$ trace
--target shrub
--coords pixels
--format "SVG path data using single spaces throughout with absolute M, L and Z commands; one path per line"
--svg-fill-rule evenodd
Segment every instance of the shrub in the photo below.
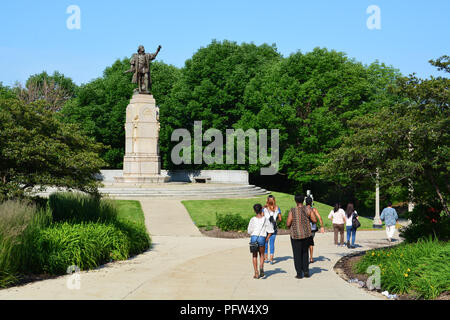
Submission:
M 75 265 L 83 270 L 95 268 L 102 264 L 115 260 L 127 259 L 130 248 L 130 242 L 126 234 L 113 225 L 104 224 L 91 222 L 78 224 L 71 224 L 65 222 L 56 224 L 48 228 L 41 230 L 39 236 L 36 241 L 36 248 L 43 271 L 53 274 L 65 274 L 69 266 Z
M 128 254 L 131 256 L 141 253 L 145 251 L 150 247 L 151 241 L 150 237 L 144 224 L 133 221 L 118 221 L 114 223 L 117 228 L 126 234 L 129 240 L 130 245 Z
M 238 214 L 227 214 L 223 215 L 219 214 L 216 213 L 216 226 L 222 230 L 225 231 L 246 231 L 248 226 L 248 220 L 247 220 L 240 215 Z
M 66 192 L 58 192 L 50 195 L 49 200 L 49 204 L 53 217 L 53 221 L 58 222 L 63 222 L 65 221 L 74 223 L 89 222 L 87 221 L 96 222 L 104 222 L 115 221 L 117 218 L 117 209 L 115 206 L 113 201 L 108 199 L 104 199 L 80 193 Z
M 450 218 L 441 210 L 434 207 L 422 205 L 416 205 L 411 213 L 408 213 L 407 217 L 411 220 L 411 224 L 409 226 L 402 228 L 400 235 L 405 239 L 405 241 L 410 243 L 415 242 L 419 239 L 426 239 L 430 237 L 444 241 L 448 241 L 450 237 Z
M 34 242 L 38 230 L 50 224 L 51 220 L 51 216 L 48 210 L 41 209 L 37 209 L 35 205 L 25 200 L 9 200 L 0 204 L 0 287 L 4 287 L 18 281 L 18 272 L 26 273 L 39 270 L 39 264 L 37 254 L 34 249 Z
M 377 265 L 381 270 L 381 290 L 387 290 L 391 293 L 402 294 L 409 294 L 417 296 L 418 298 L 433 299 L 445 292 L 450 291 L 450 266 L 447 259 L 450 255 L 450 243 L 430 239 L 427 240 L 420 240 L 416 243 L 403 243 L 395 247 L 381 250 L 373 250 L 367 251 L 363 257 L 354 267 L 355 271 L 359 273 L 365 273 L 369 265 Z
M 284 214 L 282 216 L 282 221 L 277 221 L 277 225 L 279 229 L 288 229 L 286 225 L 287 218 L 290 210 L 286 210 Z

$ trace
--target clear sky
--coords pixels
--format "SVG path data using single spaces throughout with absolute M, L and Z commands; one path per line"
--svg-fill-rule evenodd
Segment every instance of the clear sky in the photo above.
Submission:
M 16 81 L 24 82 L 28 76 L 45 70 L 50 73 L 57 70 L 70 77 L 79 85 L 102 75 L 103 70 L 117 59 L 130 56 L 142 43 L 148 52 L 153 52 L 159 43 L 163 47 L 157 59 L 179 67 L 201 47 L 207 46 L 212 39 L 245 42 L 276 44 L 279 52 L 286 56 L 299 50 L 307 52 L 318 46 L 345 52 L 350 57 L 367 64 L 378 60 L 399 69 L 405 75 L 415 72 L 421 77 L 440 74 L 427 61 L 445 54 L 450 55 L 450 0 L 417 1 L 413 0 L 310 0 L 226 0 L 138 0 L 134 1 L 100 0 L 28 0 L 2 0 L 0 15 L 0 81 L 5 85 L 12 85 Z M 369 30 L 366 23 L 370 15 L 365 11 L 371 4 L 380 7 L 381 30 Z M 65 12 L 70 5 L 77 5 L 81 11 L 81 29 L 68 30 L 66 22 L 71 15 Z

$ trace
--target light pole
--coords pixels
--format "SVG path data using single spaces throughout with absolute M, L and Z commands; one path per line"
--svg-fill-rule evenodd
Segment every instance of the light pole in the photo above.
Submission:
M 376 172 L 376 195 L 375 212 L 375 216 L 373 222 L 373 228 L 382 228 L 382 222 L 380 218 L 380 206 L 379 187 L 379 171 L 377 167 Z
M 409 195 L 408 208 L 408 212 L 412 212 L 414 208 L 413 196 L 414 192 L 413 182 L 412 179 L 408 179 L 408 187 Z M 409 153 L 411 154 L 413 150 L 413 148 L 411 143 L 410 141 L 408 145 L 409 149 Z M 411 134 L 411 130 L 409 133 L 409 135 Z M 408 136 L 409 140 L 410 138 L 410 136 Z

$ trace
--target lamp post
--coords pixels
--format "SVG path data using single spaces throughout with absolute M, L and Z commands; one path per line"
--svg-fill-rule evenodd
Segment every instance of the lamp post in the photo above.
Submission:
M 376 195 L 375 212 L 375 216 L 373 222 L 373 228 L 382 228 L 382 222 L 380 218 L 380 205 L 379 186 L 379 171 L 377 167 L 376 172 Z
M 413 183 L 412 179 L 408 179 L 408 187 L 409 195 L 408 208 L 408 212 L 412 212 L 414 208 L 414 201 L 413 197 L 414 191 Z M 408 145 L 409 149 L 409 153 L 411 154 L 413 150 L 413 148 L 411 143 L 410 141 Z M 411 135 L 411 130 L 410 133 Z

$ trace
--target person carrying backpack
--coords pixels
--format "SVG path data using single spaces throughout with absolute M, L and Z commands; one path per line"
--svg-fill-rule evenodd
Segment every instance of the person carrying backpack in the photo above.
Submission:
M 270 235 L 269 240 L 266 241 L 265 246 L 265 259 L 264 257 L 265 262 L 273 264 L 274 255 L 275 247 L 275 241 L 277 233 L 277 221 L 280 222 L 282 221 L 281 211 L 279 207 L 276 205 L 276 201 L 274 195 L 268 195 L 267 202 L 263 210 L 264 215 L 269 221 L 273 226 L 274 232 Z M 270 262 L 268 259 L 268 249 L 270 243 Z
M 347 204 L 346 213 L 346 220 L 347 242 L 347 247 L 350 248 L 355 248 L 355 243 L 356 231 L 357 229 L 360 225 L 358 216 L 356 210 L 354 210 L 354 206 L 351 202 Z M 350 236 L 352 240 L 350 245 Z

